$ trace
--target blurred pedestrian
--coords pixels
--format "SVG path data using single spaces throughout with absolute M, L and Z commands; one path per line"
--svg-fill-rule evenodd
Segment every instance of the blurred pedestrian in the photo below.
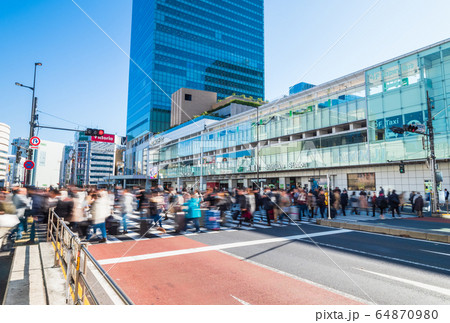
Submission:
M 30 200 L 27 196 L 27 188 L 18 188 L 12 198 L 12 201 L 14 205 L 16 210 L 16 214 L 20 222 L 17 226 L 11 233 L 9 237 L 11 239 L 14 233 L 16 233 L 15 239 L 18 240 L 22 239 L 22 231 L 26 231 L 27 225 L 27 219 L 25 215 L 25 211 L 30 209 Z
M 185 216 L 185 220 L 184 227 L 182 231 L 187 231 L 187 224 L 192 221 L 194 224 L 196 233 L 200 233 L 201 232 L 200 227 L 199 220 L 201 217 L 200 202 L 200 198 L 195 195 L 196 194 L 192 192 L 191 197 L 188 201 L 183 204 L 187 207 L 187 211 Z
M 352 208 L 351 214 L 353 214 L 358 215 L 358 211 L 359 201 L 356 195 L 356 193 L 357 192 L 353 191 L 351 196 L 350 199 L 350 204 Z
M 291 223 L 291 219 L 289 215 L 289 211 L 291 204 L 290 196 L 288 195 L 286 191 L 282 190 L 281 192 L 280 199 L 280 203 L 279 205 L 281 209 L 281 212 L 279 218 L 279 222 L 282 223 L 283 223 L 284 216 L 288 218 L 288 222 Z
M 367 216 L 369 216 L 369 208 L 368 204 L 367 195 L 365 191 L 363 189 L 360 193 L 359 198 L 359 205 L 360 209 L 365 210 Z M 361 213 L 362 215 L 362 212 Z
M 322 190 L 320 190 L 316 201 L 317 205 L 317 206 L 320 211 L 321 218 L 324 218 L 325 211 L 326 207 L 326 201 L 325 192 Z
M 416 211 L 419 218 L 423 218 L 423 213 L 424 201 L 422 195 L 418 192 L 417 191 L 417 196 L 414 205 L 414 211 Z
M 128 217 L 132 215 L 133 211 L 133 207 L 134 195 L 130 193 L 128 189 L 126 188 L 125 188 L 121 197 L 120 198 L 121 214 L 122 218 L 123 234 L 124 234 L 128 233 L 127 228 L 128 230 L 127 221 Z
M 310 191 L 307 196 L 307 204 L 309 212 L 310 213 L 309 218 L 313 218 L 314 216 L 314 212 L 316 208 L 316 198 L 314 194 Z
M 346 216 L 346 212 L 345 211 L 348 204 L 348 200 L 349 200 L 348 194 L 346 189 L 344 189 L 340 196 L 340 200 L 342 211 L 342 215 L 345 216 Z
M 374 191 L 372 196 L 371 197 L 371 204 L 373 213 L 372 217 L 375 217 L 376 207 L 377 209 L 377 204 L 376 200 L 377 200 L 376 192 Z
M 110 213 L 108 197 L 108 193 L 103 190 L 97 191 L 99 192 L 91 194 L 92 202 L 92 206 L 90 212 L 92 216 L 92 227 L 93 233 L 89 232 L 86 238 L 87 240 L 91 239 L 92 235 L 96 235 L 97 228 L 101 231 L 101 238 L 99 243 L 103 243 L 107 241 L 107 237 L 105 220 L 109 215 Z
M 393 218 L 396 210 L 398 216 L 401 217 L 400 214 L 399 206 L 400 204 L 400 200 L 398 195 L 395 190 L 394 189 L 388 199 L 389 205 L 391 209 L 392 213 L 392 216 Z
M 377 199 L 376 198 L 376 203 L 378 207 L 380 210 L 380 218 L 383 219 L 384 219 L 384 211 L 388 206 L 388 202 L 386 198 L 383 193 L 380 193 Z

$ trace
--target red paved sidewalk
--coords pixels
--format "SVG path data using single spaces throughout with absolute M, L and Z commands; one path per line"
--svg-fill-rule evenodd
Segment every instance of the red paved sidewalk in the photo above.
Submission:
M 361 303 L 328 290 L 287 276 L 217 251 L 204 252 L 128 262 L 103 266 L 124 291 L 136 304 L 161 305 L 235 305 L 243 304 L 238 300 L 254 305 L 310 305 L 314 304 L 327 305 L 346 304 L 353 305 Z M 96 245 L 88 247 L 90 251 L 98 260 L 120 257 L 132 246 L 125 256 L 138 255 L 173 250 L 180 250 L 207 246 L 203 244 L 184 237 L 177 237 L 169 239 L 154 239 L 137 242 L 129 242 L 118 244 Z

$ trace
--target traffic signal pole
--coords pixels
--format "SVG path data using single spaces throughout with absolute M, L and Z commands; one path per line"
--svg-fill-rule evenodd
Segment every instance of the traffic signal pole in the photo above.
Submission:
M 36 98 L 34 93 L 36 74 L 36 67 L 35 69 L 34 79 L 33 86 L 33 98 L 31 115 L 30 124 L 29 141 L 33 137 L 34 137 L 35 128 L 36 112 L 37 98 Z M 31 170 L 26 170 L 25 181 L 26 186 L 27 186 L 31 185 L 32 179 L 32 170 L 30 169 Z M 33 149 L 30 149 L 31 145 L 29 144 L 28 152 L 27 157 L 28 161 L 33 159 Z
M 431 208 L 431 212 L 433 213 L 437 212 L 438 208 L 438 196 L 436 176 L 436 160 L 434 142 L 434 130 L 432 122 L 433 119 L 432 114 L 432 108 L 431 101 L 427 90 L 427 106 L 428 118 L 427 123 L 428 135 L 430 147 L 430 163 L 432 182 L 432 193 L 430 198 Z

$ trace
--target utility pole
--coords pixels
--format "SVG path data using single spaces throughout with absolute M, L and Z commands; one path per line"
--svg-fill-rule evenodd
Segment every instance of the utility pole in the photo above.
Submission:
M 42 66 L 42 63 L 35 63 L 34 74 L 32 92 L 32 108 L 30 122 L 30 126 L 29 141 L 34 135 L 35 124 L 36 116 L 36 109 L 37 99 L 35 96 L 36 73 L 37 66 Z M 28 170 L 27 173 L 26 185 L 31 185 L 32 170 Z M 33 154 L 33 153 L 32 149 L 29 149 L 28 154 L 28 160 L 32 160 Z M 30 143 L 29 146 L 30 148 Z
M 428 135 L 430 146 L 430 163 L 432 182 L 432 192 L 430 198 L 431 208 L 431 212 L 437 212 L 438 208 L 438 197 L 436 177 L 436 160 L 434 142 L 434 130 L 432 122 L 433 119 L 432 114 L 432 110 L 431 99 L 427 90 L 427 106 L 428 118 L 427 123 Z
M 29 141 L 33 137 L 34 137 L 35 130 L 36 112 L 37 101 L 37 97 L 34 96 L 34 84 L 33 87 L 33 98 L 31 115 L 30 122 Z M 25 183 L 27 187 L 28 186 L 32 184 L 32 170 L 27 170 L 26 173 L 26 179 Z M 33 149 L 30 148 L 31 146 L 29 142 L 29 147 L 27 156 L 27 160 L 32 160 L 33 158 Z

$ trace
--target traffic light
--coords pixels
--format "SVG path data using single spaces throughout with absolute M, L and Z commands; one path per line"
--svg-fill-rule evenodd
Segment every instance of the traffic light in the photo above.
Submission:
M 413 133 L 417 131 L 418 130 L 418 126 L 414 124 L 411 124 L 403 127 L 407 128 L 405 130 L 409 132 L 413 132 Z
M 15 162 L 18 164 L 20 163 L 21 157 L 22 152 L 21 149 L 17 148 L 16 154 L 16 158 Z
M 399 166 L 399 170 L 401 174 L 405 173 L 405 166 L 402 162 Z
M 104 134 L 104 130 L 99 129 L 95 129 L 89 128 L 84 132 L 85 135 L 90 136 L 103 136 Z

